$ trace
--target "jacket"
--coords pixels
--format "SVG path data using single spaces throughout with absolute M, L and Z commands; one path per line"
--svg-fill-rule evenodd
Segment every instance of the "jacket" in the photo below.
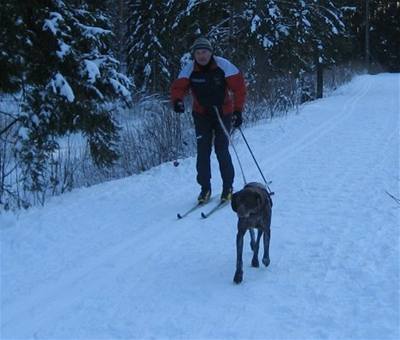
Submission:
M 177 79 L 172 83 L 171 90 L 171 97 L 173 104 L 178 100 L 183 100 L 184 96 L 190 91 L 193 97 L 193 111 L 199 114 L 207 114 L 213 106 L 217 106 L 226 116 L 234 111 L 242 111 L 244 105 L 246 94 L 246 88 L 244 79 L 238 68 L 226 59 L 212 55 L 209 65 L 201 66 L 194 61 L 186 65 L 181 71 Z

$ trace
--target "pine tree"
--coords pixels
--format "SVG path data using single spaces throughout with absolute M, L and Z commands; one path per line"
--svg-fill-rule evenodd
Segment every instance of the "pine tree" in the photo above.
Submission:
M 400 3 L 397 1 L 381 1 L 370 1 L 370 50 L 372 63 L 376 64 L 380 64 L 381 68 L 393 72 L 400 72 L 400 66 Z
M 163 1 L 157 1 L 153 0 L 149 1 L 135 0 L 129 1 L 129 11 L 132 13 L 128 20 L 128 36 L 127 65 L 128 73 L 134 77 L 135 83 L 139 89 L 145 92 L 165 92 L 169 87 L 171 79 L 170 68 L 170 45 L 172 41 L 172 36 L 168 39 L 171 23 L 168 23 L 166 14 L 169 10 L 169 4 Z
M 26 27 L 20 15 L 21 11 L 21 5 L 19 1 L 15 0 L 9 0 L 1 4 L 0 9 L 0 91 L 7 93 L 14 93 L 19 91 L 22 86 L 22 75 L 24 63 L 24 58 L 23 51 L 29 50 L 31 42 L 28 35 L 26 35 Z
M 45 190 L 47 178 L 46 170 L 51 154 L 58 148 L 57 137 L 69 132 L 81 132 L 87 139 L 94 162 L 102 166 L 112 164 L 118 156 L 115 147 L 118 137 L 118 127 L 111 113 L 112 103 L 121 99 L 128 99 L 130 82 L 125 76 L 118 72 L 118 63 L 114 58 L 110 48 L 112 33 L 109 29 L 109 20 L 102 11 L 90 8 L 85 1 L 80 1 L 81 5 L 77 7 L 70 3 L 68 5 L 60 0 L 38 1 L 20 5 L 15 2 L 7 2 L 15 11 L 23 45 L 20 49 L 11 45 L 15 52 L 22 61 L 17 73 L 19 80 L 12 83 L 16 85 L 13 90 L 23 92 L 25 100 L 22 113 L 19 118 L 20 126 L 17 137 L 16 154 L 22 162 L 25 175 L 26 190 L 39 192 Z M 11 74 L 6 77 L 11 84 Z

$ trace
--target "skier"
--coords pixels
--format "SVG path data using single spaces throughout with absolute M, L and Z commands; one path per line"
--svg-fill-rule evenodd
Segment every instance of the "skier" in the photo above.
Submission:
M 196 164 L 197 174 L 197 181 L 201 187 L 201 191 L 198 197 L 198 203 L 206 203 L 211 197 L 211 174 L 210 159 L 213 137 L 215 151 L 218 161 L 223 184 L 223 188 L 221 196 L 221 202 L 230 200 L 232 196 L 234 175 L 234 170 L 229 150 L 229 141 L 222 128 L 217 117 L 214 107 L 217 108 L 225 128 L 229 132 L 232 126 L 237 129 L 242 123 L 242 112 L 245 100 L 246 90 L 244 79 L 238 68 L 226 59 L 214 55 L 212 45 L 208 39 L 200 36 L 192 45 L 191 50 L 194 60 L 183 68 L 171 87 L 171 97 L 175 112 L 181 113 L 185 111 L 183 99 L 190 89 L 193 99 L 192 113 L 194 120 L 197 143 L 197 160 Z

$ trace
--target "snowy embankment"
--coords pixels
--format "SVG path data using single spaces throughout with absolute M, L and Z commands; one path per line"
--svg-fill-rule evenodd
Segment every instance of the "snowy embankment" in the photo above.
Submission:
M 179 222 L 175 214 L 190 206 L 198 193 L 194 172 L 195 159 L 182 160 L 180 167 L 165 164 L 140 175 L 79 190 L 54 198 L 43 208 L 33 208 L 18 215 L 0 215 L 1 239 L 1 338 L 183 338 L 309 339 L 326 338 L 395 339 L 399 337 L 399 206 L 385 191 L 399 198 L 399 99 L 400 75 L 383 74 L 376 76 L 361 76 L 334 92 L 330 97 L 304 105 L 299 114 L 246 129 L 245 133 L 267 177 L 273 181 L 271 188 L 275 191 L 273 212 L 270 268 L 250 268 L 251 254 L 247 240 L 244 255 L 244 282 L 239 286 L 232 283 L 235 266 L 235 216 L 228 207 L 206 220 L 201 220 L 198 212 Z M 244 145 L 239 138 L 235 138 L 248 181 L 261 180 Z M 221 192 L 218 167 L 214 158 L 213 171 L 214 198 Z M 241 177 L 237 170 L 235 189 L 242 188 Z

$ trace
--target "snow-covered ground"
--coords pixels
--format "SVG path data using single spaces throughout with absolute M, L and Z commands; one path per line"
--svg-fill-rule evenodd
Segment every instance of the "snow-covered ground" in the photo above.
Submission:
M 272 224 L 271 266 L 255 269 L 250 266 L 251 254 L 247 235 L 244 257 L 244 282 L 240 285 L 234 285 L 236 220 L 234 213 L 228 207 L 206 220 L 200 219 L 199 211 L 178 222 L 176 214 L 191 206 L 198 192 L 194 171 L 195 159 L 186 159 L 177 167 L 166 164 L 139 175 L 79 190 L 54 198 L 44 208 L 33 208 L 17 215 L 0 214 L 1 239 L 1 339 L 8 339 L 106 339 L 122 338 L 239 339 L 395 339 L 399 339 L 399 223 L 400 207 L 387 193 L 399 197 L 399 113 L 400 74 L 383 74 L 375 76 L 361 76 L 336 91 L 329 97 L 302 106 L 300 114 L 266 122 L 244 131 L 275 193 Z M 235 138 L 248 181 L 261 181 L 260 177 L 244 144 Z M 213 187 L 215 200 L 220 191 L 218 165 L 213 159 Z M 237 171 L 235 189 L 242 188 L 241 175 Z

